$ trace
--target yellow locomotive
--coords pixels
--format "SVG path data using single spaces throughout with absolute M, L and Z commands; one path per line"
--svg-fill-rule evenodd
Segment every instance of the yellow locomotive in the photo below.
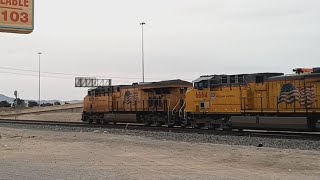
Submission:
M 182 110 L 186 107 L 184 102 L 186 90 L 190 87 L 192 87 L 192 83 L 180 80 L 171 80 L 167 81 L 164 81 L 148 83 L 137 83 L 130 85 L 106 86 L 94 88 L 89 90 L 87 95 L 84 99 L 84 108 L 82 118 L 82 120 L 91 123 L 93 122 L 98 123 L 107 123 L 111 122 L 115 123 L 119 122 L 132 123 L 132 122 L 143 123 L 147 125 L 165 125 L 163 124 L 171 125 L 179 123 L 179 121 L 183 120 L 178 118 L 180 113 L 181 118 Z
M 175 80 L 127 85 L 97 87 L 88 91 L 88 95 L 84 99 L 84 108 L 82 120 L 90 123 L 94 122 L 99 123 L 121 122 L 130 123 L 142 123 L 148 125 L 166 125 L 170 126 L 177 125 L 201 128 L 199 127 L 230 129 L 281 129 L 304 130 L 320 130 L 320 68 L 306 69 L 298 68 L 294 70 L 297 73 L 290 75 L 285 75 L 282 73 L 260 73 L 229 75 L 217 75 L 201 76 L 192 83 L 180 80 Z
M 319 126 L 320 118 L 320 68 L 306 69 L 299 68 L 294 70 L 297 74 L 289 75 L 285 75 L 281 73 L 263 73 L 247 74 L 202 76 L 194 81 L 194 87 L 187 90 L 186 97 L 185 123 L 195 127 L 199 127 L 203 126 L 217 128 L 235 128 L 240 130 L 246 128 L 271 129 L 293 129 L 298 130 L 315 129 Z

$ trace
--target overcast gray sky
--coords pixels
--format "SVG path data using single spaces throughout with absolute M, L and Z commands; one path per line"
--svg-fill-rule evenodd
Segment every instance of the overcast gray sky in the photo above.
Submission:
M 115 1 L 105 0 L 35 0 L 35 31 L 29 35 L 23 35 L 0 33 L 0 80 L 1 84 L 0 93 L 13 96 L 13 90 L 19 90 L 21 98 L 32 99 L 37 99 L 38 93 L 38 81 L 37 73 L 4 69 L 2 68 L 12 68 L 37 71 L 38 65 L 37 51 L 43 52 L 42 59 L 42 71 L 74 74 L 73 76 L 63 75 L 43 74 L 42 83 L 42 98 L 63 100 L 82 99 L 87 90 L 74 88 L 74 76 L 83 75 L 111 78 L 118 84 L 141 81 L 141 28 L 139 24 L 142 21 L 146 22 L 145 29 L 145 64 L 147 81 L 170 79 L 177 79 L 192 80 L 203 74 L 267 72 L 281 72 L 290 73 L 293 67 L 311 67 L 320 66 L 320 10 L 320 1 L 316 0 L 157 0 L 119 0 Z

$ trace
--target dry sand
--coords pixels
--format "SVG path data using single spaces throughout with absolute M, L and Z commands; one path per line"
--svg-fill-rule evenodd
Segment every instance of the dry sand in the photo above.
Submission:
M 300 179 L 320 179 L 320 152 L 315 151 L 285 150 L 225 145 L 203 144 L 194 144 L 185 142 L 163 141 L 140 137 L 88 132 L 66 132 L 13 129 L 0 127 L 1 136 L 0 143 L 0 179 L 123 179 Z

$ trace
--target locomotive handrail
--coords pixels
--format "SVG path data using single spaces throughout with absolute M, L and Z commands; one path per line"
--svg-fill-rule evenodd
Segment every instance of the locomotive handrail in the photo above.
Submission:
M 243 77 L 243 80 L 247 86 L 249 84 L 245 77 Z
M 182 115 L 182 110 L 184 107 L 186 103 L 185 99 L 184 101 L 183 99 L 184 102 L 179 111 L 179 117 L 182 117 L 181 113 Z
M 169 103 L 167 103 L 167 109 L 168 121 L 168 125 L 170 122 L 170 100 L 169 98 Z
M 180 102 L 179 100 L 176 105 L 174 107 L 172 111 L 172 117 L 174 115 L 174 111 L 177 107 Z

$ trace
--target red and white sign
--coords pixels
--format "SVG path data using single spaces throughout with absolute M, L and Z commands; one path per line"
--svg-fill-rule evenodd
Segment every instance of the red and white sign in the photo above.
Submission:
M 0 0 L 0 32 L 5 32 L 16 33 L 27 34 L 32 32 L 34 28 L 34 0 Z

